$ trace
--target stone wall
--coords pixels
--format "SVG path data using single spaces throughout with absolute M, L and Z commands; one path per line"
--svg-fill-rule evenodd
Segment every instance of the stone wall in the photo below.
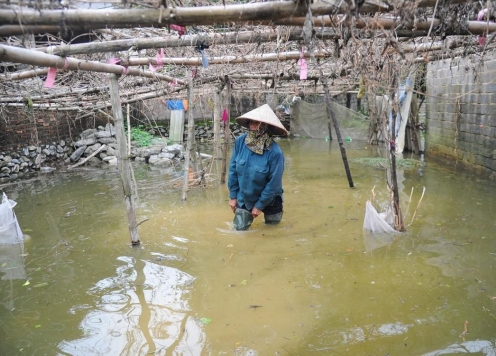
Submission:
M 454 58 L 428 63 L 426 73 L 426 82 L 427 94 L 425 102 L 425 115 L 427 127 L 426 134 L 426 154 L 446 158 L 451 162 L 455 162 L 483 174 L 496 178 L 496 60 L 494 52 L 489 52 L 483 56 L 476 54 L 461 58 Z

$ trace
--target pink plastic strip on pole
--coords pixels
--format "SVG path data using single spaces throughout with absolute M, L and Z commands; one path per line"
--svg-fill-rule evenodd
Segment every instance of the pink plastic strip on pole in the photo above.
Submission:
M 53 67 L 50 67 L 48 71 L 45 83 L 45 87 L 51 88 L 53 87 L 57 71 L 57 69 Z
M 481 10 L 480 10 L 478 14 L 477 19 L 478 21 L 482 21 L 487 13 L 489 9 L 485 8 Z M 480 35 L 478 37 L 478 42 L 481 47 L 484 47 L 486 42 L 486 36 Z
M 307 63 L 304 57 L 304 47 L 302 47 L 300 54 L 300 59 L 299 59 L 297 64 L 299 65 L 300 69 L 300 80 L 306 80 L 307 78 L 308 70 Z
M 298 65 L 300 66 L 300 80 L 306 80 L 307 78 L 308 73 L 308 69 L 306 61 L 304 58 L 300 58 L 298 61 Z
M 115 57 L 114 58 L 110 58 L 108 61 L 109 64 L 116 64 L 120 62 L 120 59 Z
M 184 26 L 176 25 L 172 24 L 171 26 L 170 24 L 170 28 L 174 30 L 178 31 L 179 36 L 182 36 L 186 31 L 186 27 Z
M 157 52 L 156 56 L 157 68 L 161 68 L 163 67 L 163 63 L 162 60 L 164 57 L 164 52 L 162 48 L 160 52 Z
M 224 123 L 228 121 L 228 113 L 226 107 L 223 111 L 222 116 L 222 122 Z

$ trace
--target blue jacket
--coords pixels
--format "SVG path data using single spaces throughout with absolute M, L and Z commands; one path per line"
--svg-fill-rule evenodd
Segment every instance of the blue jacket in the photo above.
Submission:
M 284 156 L 282 151 L 277 143 L 273 142 L 269 149 L 265 149 L 262 155 L 253 152 L 246 146 L 245 141 L 246 133 L 236 139 L 230 163 L 228 182 L 228 186 L 230 198 L 238 200 L 238 206 L 245 205 L 247 209 L 251 210 L 254 206 L 261 210 L 272 203 L 277 195 L 282 195 L 283 191 L 282 184 L 282 179 L 284 168 Z

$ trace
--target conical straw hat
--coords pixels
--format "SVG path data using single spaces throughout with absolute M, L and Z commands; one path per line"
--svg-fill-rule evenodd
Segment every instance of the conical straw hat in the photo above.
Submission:
M 288 135 L 288 133 L 274 112 L 267 103 L 247 113 L 240 116 L 235 119 L 237 123 L 244 127 L 249 128 L 249 121 L 253 120 L 265 123 L 271 126 L 270 130 L 272 134 L 280 136 L 284 136 Z

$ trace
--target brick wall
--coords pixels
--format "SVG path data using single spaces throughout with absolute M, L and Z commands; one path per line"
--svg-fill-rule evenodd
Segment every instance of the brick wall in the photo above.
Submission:
M 427 65 L 426 80 L 427 92 L 425 114 L 427 127 L 426 134 L 426 154 L 440 156 L 482 173 L 486 173 L 496 179 L 496 60 L 494 51 L 483 56 L 479 54 L 433 62 Z
M 0 150 L 16 149 L 22 146 L 48 144 L 62 140 L 70 143 L 79 133 L 88 128 L 93 128 L 99 125 L 105 125 L 108 120 L 100 115 L 88 117 L 78 120 L 77 113 L 68 111 L 59 111 L 37 110 L 29 111 L 22 108 L 14 108 L 4 107 L 0 112 Z

